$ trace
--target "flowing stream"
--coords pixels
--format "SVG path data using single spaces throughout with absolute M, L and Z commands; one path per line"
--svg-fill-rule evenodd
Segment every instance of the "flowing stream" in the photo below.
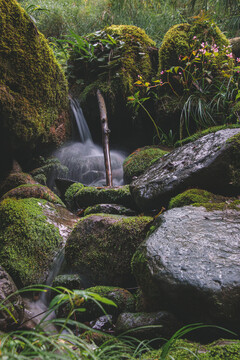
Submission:
M 67 166 L 69 170 L 67 175 L 67 179 L 81 182 L 86 185 L 103 186 L 106 184 L 106 175 L 105 170 L 104 157 L 102 148 L 94 143 L 89 129 L 80 105 L 78 101 L 74 99 L 70 99 L 72 112 L 77 125 L 79 141 L 69 142 L 54 153 L 54 156 L 58 158 L 62 165 Z M 50 291 L 40 293 L 38 301 L 32 301 L 25 299 L 26 312 L 28 313 L 28 318 L 33 318 L 34 319 L 29 321 L 29 326 L 33 327 L 40 322 L 43 317 L 44 317 L 51 299 Z M 123 172 L 122 165 L 126 156 L 123 152 L 117 151 L 110 151 L 111 159 L 113 181 L 113 185 L 116 186 L 123 184 Z M 54 279 L 58 274 L 64 259 L 63 249 L 57 256 L 49 273 L 46 283 L 47 285 L 51 286 Z M 53 324 L 44 329 L 51 332 L 57 331 Z M 52 183 L 53 179 L 58 177 L 58 173 L 52 174 Z M 54 312 L 50 315 L 54 318 Z
M 69 142 L 54 153 L 54 156 L 58 158 L 62 165 L 67 166 L 69 170 L 67 178 L 74 181 L 81 182 L 86 185 L 97 186 L 102 186 L 106 185 L 106 175 L 105 170 L 104 157 L 102 148 L 94 143 L 79 102 L 74 99 L 70 99 L 71 107 L 74 118 L 75 119 L 78 131 L 79 141 Z M 118 186 L 123 184 L 123 170 L 122 165 L 126 156 L 123 152 L 117 151 L 110 151 L 111 159 L 113 182 L 113 186 Z

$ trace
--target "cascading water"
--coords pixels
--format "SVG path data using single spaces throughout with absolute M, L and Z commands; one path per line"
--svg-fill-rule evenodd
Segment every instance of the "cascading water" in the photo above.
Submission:
M 62 165 L 67 166 L 69 170 L 66 178 L 76 181 L 81 182 L 86 185 L 102 186 L 106 185 L 106 176 L 103 152 L 102 148 L 93 142 L 90 132 L 79 102 L 74 99 L 70 99 L 71 107 L 78 129 L 80 141 L 68 143 L 59 149 L 53 155 L 58 158 Z M 123 152 L 117 151 L 110 151 L 111 159 L 113 181 L 113 185 L 117 186 L 123 184 L 123 172 L 122 165 L 126 156 Z

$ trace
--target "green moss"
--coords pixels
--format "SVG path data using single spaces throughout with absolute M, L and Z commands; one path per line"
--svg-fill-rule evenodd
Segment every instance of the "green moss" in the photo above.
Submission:
M 151 164 L 159 159 L 159 158 L 168 153 L 168 152 L 156 147 L 147 146 L 147 147 L 140 148 L 136 150 L 125 159 L 123 164 L 124 176 L 125 183 L 130 183 L 134 176 L 138 176 L 142 174 Z
M 14 198 L 18 199 L 23 198 L 35 198 L 44 199 L 50 202 L 55 204 L 59 204 L 63 206 L 65 206 L 59 197 L 51 191 L 48 187 L 38 184 L 25 184 L 17 187 L 11 190 L 5 194 L 2 198 L 3 199 L 10 198 Z
M 207 360 L 213 359 L 218 360 L 238 360 L 240 352 L 240 342 L 235 340 L 219 340 L 211 344 L 207 345 L 201 345 L 197 343 L 191 343 L 185 340 L 177 340 L 169 352 L 169 358 L 171 357 L 178 360 L 192 360 L 196 359 Z M 142 360 L 157 360 L 161 358 L 162 349 L 145 354 L 142 358 Z
M 171 199 L 169 203 L 169 209 L 190 205 L 198 207 L 199 206 L 204 206 L 207 211 L 219 210 L 223 211 L 229 209 L 240 211 L 240 200 L 236 200 L 235 198 L 228 198 L 220 195 L 216 195 L 204 190 L 198 189 L 190 189 L 182 193 Z
M 75 200 L 74 198 L 76 194 L 80 189 L 84 188 L 84 185 L 81 183 L 75 183 L 71 185 L 70 185 L 66 191 L 64 197 L 66 204 L 71 208 L 69 209 L 74 209 L 75 207 Z
M 169 209 L 171 209 L 175 207 L 180 207 L 197 203 L 201 204 L 211 202 L 222 202 L 224 198 L 222 196 L 218 196 L 211 193 L 207 191 L 199 189 L 189 189 L 184 192 L 180 194 L 179 194 L 170 200 L 169 205 Z
M 44 206 L 48 204 L 47 201 L 38 199 L 23 199 L 19 200 L 7 198 L 0 203 L 0 262 L 12 277 L 18 286 L 24 286 L 36 283 L 43 279 L 48 266 L 59 246 L 62 239 L 57 228 L 48 222 L 44 212 Z
M 165 35 L 161 46 L 159 52 L 159 67 L 160 71 L 163 70 L 168 69 L 172 66 L 178 65 L 179 61 L 179 56 L 188 54 L 190 50 L 189 42 L 188 33 L 190 29 L 190 24 L 184 23 L 186 24 L 181 24 L 175 25 L 169 29 Z
M 2 131 L 9 137 L 11 144 L 15 149 L 21 146 L 33 148 L 38 147 L 40 142 L 60 143 L 64 140 L 69 129 L 68 100 L 68 92 L 67 83 L 62 70 L 55 59 L 53 53 L 44 37 L 38 30 L 30 18 L 15 0 L 1 0 L 0 5 L 0 104 L 1 121 L 0 126 Z

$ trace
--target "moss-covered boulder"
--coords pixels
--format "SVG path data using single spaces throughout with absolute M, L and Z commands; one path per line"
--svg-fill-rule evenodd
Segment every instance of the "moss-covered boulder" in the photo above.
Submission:
M 0 119 L 1 162 L 4 163 L 5 153 L 13 152 L 17 159 L 21 159 L 23 155 L 31 158 L 33 150 L 39 151 L 42 146 L 62 143 L 67 137 L 69 132 L 68 93 L 67 83 L 63 72 L 55 59 L 46 39 L 38 30 L 29 16 L 15 0 L 1 0 L 0 6 Z
M 37 167 L 30 171 L 30 173 L 37 182 L 43 185 L 46 185 L 52 189 L 54 188 L 54 180 L 57 178 L 67 177 L 69 169 L 66 166 L 62 165 L 60 161 L 56 158 L 52 157 L 45 160 L 41 155 L 38 161 L 39 163 Z
M 63 206 L 65 206 L 59 197 L 54 193 L 47 187 L 39 184 L 25 184 L 17 187 L 9 191 L 5 194 L 3 196 L 0 200 L 2 200 L 8 198 L 13 198 L 17 199 L 26 198 L 35 198 L 44 199 L 54 204 L 59 204 Z
M 4 195 L 4 194 L 13 189 L 21 185 L 30 184 L 36 184 L 36 182 L 31 175 L 26 173 L 20 172 L 11 172 L 8 176 L 8 177 L 3 180 L 0 184 L 0 196 Z
M 63 245 L 72 228 L 76 221 L 76 217 L 70 213 L 63 207 L 50 203 L 45 200 L 30 198 L 24 199 L 6 198 L 0 204 L 0 264 L 8 271 L 18 286 L 24 286 L 36 283 L 43 283 L 46 279 L 49 267 L 56 255 Z
M 178 360 L 192 360 L 196 359 L 203 360 L 231 360 L 238 360 L 240 351 L 240 342 L 237 340 L 225 340 L 221 339 L 207 345 L 202 345 L 198 343 L 194 343 L 184 340 L 178 340 L 173 344 L 168 353 L 171 358 Z M 162 349 L 158 349 L 147 353 L 142 356 L 142 360 L 154 360 L 161 359 Z
M 65 256 L 67 264 L 73 271 L 90 276 L 95 284 L 117 286 L 127 287 L 135 283 L 134 279 L 131 275 L 131 259 L 137 247 L 145 237 L 149 223 L 153 219 L 150 217 L 128 217 L 113 215 L 95 214 L 97 215 L 90 215 L 81 219 L 75 227 L 66 244 L 65 251 Z
M 140 148 L 136 150 L 132 153 L 125 159 L 123 164 L 124 176 L 124 180 L 127 184 L 131 182 L 133 178 L 138 176 L 142 174 L 151 164 L 161 157 L 167 153 L 167 151 L 165 151 L 158 147 L 149 146 L 145 146 L 147 147 Z
M 181 58 L 185 57 L 190 55 L 192 51 L 201 48 L 201 43 L 206 43 L 207 41 L 210 46 L 215 44 L 222 49 L 230 44 L 225 35 L 221 31 L 216 24 L 210 21 L 206 20 L 193 22 L 192 24 L 185 23 L 172 26 L 165 35 L 161 46 L 159 50 L 159 71 L 169 69 L 173 66 L 181 65 Z M 232 66 L 231 62 L 228 64 Z M 219 65 L 220 68 L 220 62 Z
M 154 41 L 147 36 L 144 30 L 132 25 L 112 25 L 85 37 L 84 51 L 76 44 L 72 49 L 69 62 L 71 71 L 73 76 L 71 82 L 71 91 L 80 97 L 81 103 L 86 117 L 89 121 L 91 133 L 100 140 L 101 133 L 99 125 L 99 112 L 97 104 L 96 92 L 99 88 L 105 99 L 111 133 L 111 141 L 119 143 L 120 138 L 123 145 L 126 141 L 132 145 L 141 136 L 145 144 L 147 135 L 151 134 L 150 140 L 152 137 L 153 129 L 150 122 L 145 121 L 145 117 L 139 118 L 133 122 L 133 112 L 131 108 L 126 106 L 127 101 L 127 97 L 135 92 L 134 84 L 140 75 L 147 81 L 149 81 L 154 72 L 153 65 L 155 57 L 157 58 L 157 52 Z
M 125 206 L 129 208 L 136 208 L 135 204 L 130 193 L 129 186 L 125 185 L 126 186 L 112 187 L 90 187 L 92 186 L 81 187 L 74 195 L 74 191 L 72 192 L 76 206 L 79 208 L 86 208 L 98 204 L 117 204 Z M 77 188 L 77 185 L 71 187 L 71 190 Z M 68 193 L 70 194 L 70 188 Z

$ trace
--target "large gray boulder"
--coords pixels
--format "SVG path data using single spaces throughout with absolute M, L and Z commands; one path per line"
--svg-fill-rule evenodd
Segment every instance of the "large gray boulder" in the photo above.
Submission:
M 144 210 L 147 209 L 158 209 L 167 204 L 170 198 L 187 189 L 187 188 L 196 187 L 223 194 L 228 193 L 233 193 L 240 190 L 240 135 L 240 128 L 227 129 L 206 135 L 195 141 L 179 148 L 164 156 L 152 165 L 146 172 L 131 183 L 130 190 L 137 205 Z
M 173 312 L 186 323 L 197 321 L 208 323 L 222 324 L 225 328 L 235 327 L 240 329 L 240 313 L 239 309 L 240 295 L 240 212 L 236 209 L 226 208 L 222 210 L 207 211 L 203 206 L 199 207 L 190 206 L 172 209 L 162 214 L 155 223 L 155 229 L 140 246 L 134 256 L 132 262 L 133 271 L 138 283 L 142 289 L 146 310 L 154 311 L 164 309 Z

